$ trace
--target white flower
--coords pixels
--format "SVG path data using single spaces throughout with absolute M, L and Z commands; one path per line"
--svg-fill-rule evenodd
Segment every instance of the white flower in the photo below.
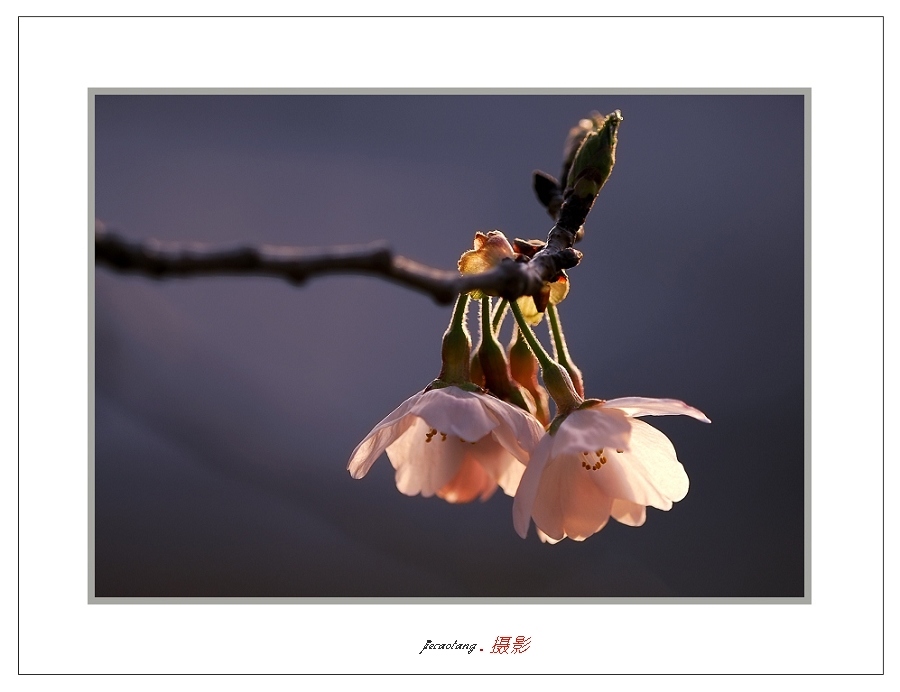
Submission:
M 453 385 L 419 393 L 408 399 L 377 425 L 355 449 L 347 466 L 353 478 L 362 478 L 385 450 L 395 470 L 397 488 L 406 495 L 438 496 L 450 502 L 468 502 L 478 497 L 484 500 L 491 496 L 499 485 L 509 496 L 515 493 L 531 452 L 543 435 L 543 427 L 533 416 L 490 395 L 466 391 Z
M 670 441 L 663 433 L 635 417 L 647 415 L 687 415 L 708 423 L 709 419 L 701 412 L 677 400 L 632 397 L 611 400 L 573 411 L 562 422 L 554 434 L 546 434 L 532 454 L 514 499 L 513 517 L 516 530 L 524 539 L 532 517 L 542 540 L 556 542 L 566 537 L 581 541 L 602 529 L 611 516 L 622 523 L 638 527 L 645 522 L 647 505 L 666 511 L 687 494 L 689 481 Z

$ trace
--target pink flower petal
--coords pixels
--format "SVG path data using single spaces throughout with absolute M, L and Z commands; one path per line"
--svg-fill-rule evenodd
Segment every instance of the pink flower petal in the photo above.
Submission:
M 644 524 L 646 519 L 646 507 L 620 499 L 613 500 L 611 511 L 611 516 L 619 522 L 627 525 L 636 527 Z
M 669 399 L 660 399 L 637 397 L 626 397 L 606 401 L 603 407 L 621 410 L 630 417 L 650 415 L 686 415 L 706 423 L 712 422 L 703 413 L 679 400 Z
M 667 499 L 676 502 L 684 498 L 689 490 L 689 479 L 683 465 L 679 462 L 674 448 L 670 440 L 659 430 L 641 421 L 634 421 L 631 449 L 624 452 L 626 458 L 632 457 L 632 463 L 641 470 L 647 480 L 653 484 Z
M 469 454 L 464 460 L 455 477 L 446 485 L 437 492 L 438 496 L 451 503 L 465 503 L 470 502 L 479 496 L 483 502 L 493 495 L 498 486 L 496 480 L 487 472 L 483 466 Z
M 609 520 L 612 501 L 597 485 L 592 482 L 581 465 L 580 455 L 565 455 L 551 460 L 544 471 L 532 514 L 536 526 L 550 538 L 560 540 L 565 537 L 575 540 L 583 540 L 602 529 Z
M 499 485 L 507 495 L 514 496 L 525 469 L 524 465 L 499 442 L 494 435 L 489 435 L 471 446 L 468 455 L 479 463 L 488 475 L 492 478 L 495 485 Z
M 423 419 L 432 428 L 449 436 L 460 438 L 467 442 L 476 442 L 489 433 L 497 426 L 497 421 L 489 415 L 482 400 L 485 395 L 465 391 L 453 386 L 427 391 L 419 397 L 410 408 L 410 413 Z
M 530 455 L 544 435 L 543 427 L 536 418 L 512 405 L 490 396 L 482 396 L 482 403 L 496 418 L 498 425 L 492 432 L 494 436 L 509 452 L 523 463 L 527 462 Z
M 553 437 L 554 441 L 552 453 L 554 457 L 570 454 L 591 453 L 604 447 L 627 448 L 631 429 L 631 422 L 620 410 L 599 406 L 577 410 L 567 416 Z
M 538 528 L 537 530 L 537 534 L 541 542 L 550 544 L 552 545 L 560 542 L 562 539 L 557 540 L 550 537 Z
M 377 458 L 384 452 L 386 448 L 402 435 L 413 422 L 412 418 L 407 416 L 410 410 L 418 401 L 422 394 L 418 393 L 406 400 L 374 427 L 372 431 L 359 444 L 352 453 L 347 467 L 353 478 L 358 479 L 365 476 Z
M 513 516 L 514 526 L 517 532 L 522 538 L 526 537 L 543 472 L 549 460 L 554 438 L 546 434 L 541 440 L 533 452 L 521 479 L 513 501 Z
M 429 435 L 432 427 L 421 418 L 414 418 L 414 423 L 392 444 L 386 449 L 389 459 L 396 470 L 395 479 L 398 490 L 407 495 L 421 494 L 425 497 L 429 497 L 448 484 L 456 476 L 470 444 L 448 434 L 445 438 L 439 434 Z
M 615 450 L 603 450 L 607 463 L 592 477 L 611 497 L 667 511 L 671 508 L 673 501 L 681 500 L 688 493 L 689 481 L 683 466 L 677 461 L 674 448 L 666 436 L 654 427 L 632 418 L 633 425 L 630 448 L 620 453 Z

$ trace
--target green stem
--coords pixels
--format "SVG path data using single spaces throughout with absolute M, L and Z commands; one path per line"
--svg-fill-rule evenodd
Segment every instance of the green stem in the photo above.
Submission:
M 503 348 L 497 338 L 492 326 L 491 299 L 485 295 L 481 300 L 481 342 L 479 346 L 478 353 L 481 369 L 484 375 L 486 388 L 501 399 L 513 404 L 526 411 L 531 411 L 519 385 L 512 380 L 508 362 Z
M 566 414 L 578 407 L 584 402 L 583 398 L 578 394 L 569 375 L 563 367 L 549 356 L 524 318 L 516 301 L 512 301 L 510 305 L 520 331 L 540 364 L 544 383 L 557 408 L 558 414 Z
M 492 331 L 496 334 L 499 330 L 507 311 L 509 303 L 508 299 L 501 299 L 492 313 Z
M 494 332 L 492 326 L 491 311 L 491 300 L 489 296 L 482 296 L 480 303 L 480 314 L 482 335 L 481 338 L 482 343 L 494 339 Z
M 547 309 L 548 319 L 550 326 L 552 342 L 556 359 L 569 374 L 577 391 L 583 397 L 582 373 L 574 364 L 568 351 L 565 339 L 562 330 L 556 306 L 550 304 Z
M 555 365 L 557 365 L 545 350 L 534 334 L 531 328 L 526 322 L 516 301 L 511 303 L 512 312 L 515 318 L 520 331 L 540 364 L 542 369 L 551 368 Z
M 465 317 L 467 312 L 469 297 L 467 293 L 461 293 L 457 299 L 449 328 L 461 328 L 465 329 Z

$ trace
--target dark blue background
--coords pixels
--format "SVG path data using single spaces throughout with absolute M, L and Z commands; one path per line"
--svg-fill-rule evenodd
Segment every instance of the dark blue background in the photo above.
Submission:
M 645 526 L 635 529 L 614 523 L 583 543 L 541 544 L 533 533 L 523 542 L 512 529 L 511 498 L 499 494 L 484 504 L 457 505 L 399 494 L 385 456 L 363 480 L 352 480 L 344 467 L 353 448 L 382 417 L 438 374 L 440 337 L 451 312 L 422 295 L 367 277 L 324 277 L 299 288 L 270 278 L 211 278 L 162 281 L 96 269 L 95 595 L 101 596 L 803 596 L 804 343 L 803 98 L 786 96 L 103 96 L 95 97 L 96 216 L 131 237 L 317 245 L 388 240 L 400 254 L 450 270 L 477 230 L 500 228 L 510 236 L 544 238 L 552 223 L 530 190 L 533 168 L 558 174 L 567 129 L 592 110 L 623 110 L 617 165 L 588 220 L 583 263 L 571 272 L 572 293 L 560 308 L 573 356 L 585 374 L 588 397 L 677 397 L 703 410 L 714 422 L 708 426 L 686 418 L 648 419 L 670 436 L 691 479 L 691 492 L 667 514 L 651 509 Z

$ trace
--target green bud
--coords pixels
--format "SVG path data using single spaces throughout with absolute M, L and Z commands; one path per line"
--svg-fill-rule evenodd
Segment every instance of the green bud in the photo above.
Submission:
M 443 337 L 441 354 L 442 360 L 442 368 L 438 379 L 449 384 L 455 384 L 470 383 L 470 362 L 471 340 L 465 322 L 465 317 L 468 304 L 468 296 L 464 294 L 459 296 L 449 325 Z
M 565 414 L 575 409 L 583 403 L 583 399 L 577 394 L 569 374 L 557 363 L 552 361 L 548 364 L 542 364 L 542 379 L 547 390 L 556 405 L 558 414 Z
M 499 398 L 534 414 L 534 403 L 527 391 L 512 379 L 509 363 L 504 350 L 493 331 L 491 320 L 490 298 L 484 297 L 481 301 L 482 320 L 481 318 L 482 337 L 477 353 L 481 371 L 484 377 L 486 388 Z
M 615 154 L 617 142 L 617 129 L 623 118 L 620 111 L 616 110 L 595 124 L 595 128 L 584 137 L 576 153 L 569 169 L 566 184 L 579 197 L 595 197 L 608 178 L 615 163 Z
M 517 327 L 513 332 L 513 337 L 508 349 L 509 355 L 510 372 L 514 380 L 528 391 L 534 400 L 535 408 L 534 414 L 545 427 L 550 421 L 550 415 L 549 396 L 546 390 L 538 381 L 539 364 L 524 338 L 520 336 L 520 332 Z

